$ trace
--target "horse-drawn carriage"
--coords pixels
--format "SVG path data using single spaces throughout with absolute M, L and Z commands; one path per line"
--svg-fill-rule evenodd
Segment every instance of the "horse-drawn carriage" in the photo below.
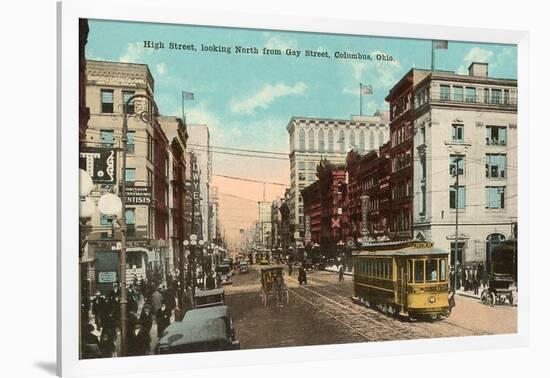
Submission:
M 284 302 L 288 304 L 289 300 L 288 289 L 283 277 L 283 267 L 266 267 L 261 269 L 261 290 L 260 294 L 263 306 L 267 306 L 268 298 L 271 297 L 275 297 L 277 305 L 282 306 Z

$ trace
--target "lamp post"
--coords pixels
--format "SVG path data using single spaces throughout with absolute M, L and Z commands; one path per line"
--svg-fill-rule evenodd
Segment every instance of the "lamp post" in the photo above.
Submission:
M 125 216 L 126 210 L 126 178 L 125 176 L 126 170 L 128 131 L 127 109 L 132 101 L 138 98 L 142 98 L 148 100 L 152 106 L 150 111 L 146 109 L 137 114 L 140 119 L 147 123 L 152 123 L 154 118 L 158 113 L 158 108 L 153 98 L 144 94 L 135 94 L 128 98 L 123 105 L 122 149 L 122 179 L 121 196 L 122 208 L 120 220 L 121 243 L 120 256 L 120 277 L 121 283 L 120 294 L 121 338 L 121 352 L 122 356 L 127 356 L 127 331 L 126 327 L 127 317 L 126 279 L 126 234 L 127 228 Z

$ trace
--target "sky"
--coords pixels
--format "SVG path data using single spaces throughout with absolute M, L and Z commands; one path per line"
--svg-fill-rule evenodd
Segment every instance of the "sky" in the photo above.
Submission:
M 384 99 L 391 87 L 412 67 L 429 69 L 431 64 L 431 40 L 424 40 L 278 31 L 113 21 L 89 20 L 90 31 L 86 48 L 86 59 L 141 63 L 147 64 L 155 80 L 155 99 L 162 115 L 181 116 L 181 91 L 194 93 L 194 100 L 185 101 L 186 122 L 208 124 L 212 146 L 283 152 L 289 153 L 289 138 L 286 126 L 292 116 L 298 116 L 348 119 L 359 112 L 359 83 L 373 86 L 373 95 L 363 96 L 363 114 L 372 114 L 377 110 L 387 110 L 388 106 Z M 473 61 L 489 63 L 489 76 L 515 79 L 517 75 L 517 48 L 513 45 L 503 45 L 449 41 L 447 50 L 436 50 L 436 69 L 466 74 L 469 64 Z M 258 159 L 213 153 L 213 174 L 236 176 L 289 184 L 289 161 Z M 214 185 L 220 186 L 220 192 L 249 199 L 250 207 L 263 198 L 263 185 L 238 181 L 214 176 Z M 391 55 L 393 61 L 335 59 L 333 53 L 338 52 Z M 271 200 L 284 193 L 283 186 L 265 185 L 266 199 Z M 231 53 L 201 52 L 201 45 L 231 47 Z M 196 51 L 168 49 L 170 42 L 195 45 Z M 235 46 L 259 48 L 259 55 L 235 53 Z M 330 58 L 309 58 L 304 56 L 306 50 L 329 53 Z M 144 41 L 164 42 L 164 49 L 144 49 Z M 261 55 L 263 47 L 270 49 L 281 49 L 283 56 Z M 226 211 L 226 222 L 239 223 L 241 218 Z M 301 56 L 285 55 L 286 49 L 301 50 Z

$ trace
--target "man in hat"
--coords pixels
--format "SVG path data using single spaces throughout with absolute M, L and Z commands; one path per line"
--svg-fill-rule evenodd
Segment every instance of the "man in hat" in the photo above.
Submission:
M 164 300 L 161 304 L 161 306 L 158 310 L 156 314 L 157 328 L 157 334 L 159 338 L 160 339 L 162 332 L 170 325 L 171 317 L 171 309 L 165 304 Z
M 92 312 L 94 316 L 95 320 L 95 323 L 98 329 L 102 328 L 102 322 L 105 311 L 106 303 L 99 290 L 96 292 L 91 304 L 92 306 Z

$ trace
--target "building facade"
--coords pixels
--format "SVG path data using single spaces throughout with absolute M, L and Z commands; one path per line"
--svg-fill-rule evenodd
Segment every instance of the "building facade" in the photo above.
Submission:
M 259 237 L 259 245 L 263 248 L 267 249 L 271 248 L 272 240 L 272 234 L 271 211 L 271 202 L 265 201 L 258 201 L 258 213 L 259 219 L 258 223 Z
M 452 262 L 455 255 L 462 264 L 486 261 L 490 243 L 513 237 L 517 218 L 517 80 L 493 78 L 488 76 L 489 66 L 484 63 L 471 63 L 468 76 L 447 72 L 427 72 L 414 86 L 414 154 L 414 202 L 413 233 L 416 238 L 434 241 L 435 245 L 450 250 Z M 458 236 L 455 231 L 457 211 L 458 215 Z
M 304 207 L 300 192 L 316 180 L 317 166 L 321 160 L 325 159 L 335 164 L 344 164 L 350 147 L 354 148 L 363 153 L 373 150 L 384 144 L 389 139 L 389 130 L 388 125 L 389 117 L 387 112 L 377 112 L 374 116 L 353 116 L 350 120 L 296 117 L 292 117 L 287 126 L 290 140 L 290 198 L 289 203 L 291 223 L 291 234 L 293 242 L 303 242 L 305 228 Z
M 91 196 L 96 204 L 100 196 L 106 193 L 120 194 L 122 180 L 126 181 L 127 195 L 125 219 L 127 227 L 127 265 L 129 274 L 138 270 L 144 273 L 143 264 L 148 264 L 147 272 L 155 272 L 162 276 L 166 273 L 168 226 L 168 141 L 156 117 L 148 123 L 133 115 L 150 106 L 148 101 L 137 99 L 130 103 L 126 111 L 128 115 L 127 154 L 127 169 L 123 173 L 120 162 L 122 142 L 123 105 L 133 94 L 142 94 L 154 98 L 154 81 L 147 65 L 127 63 L 94 61 L 88 60 L 86 64 L 86 105 L 89 109 L 90 116 L 85 139 L 80 150 L 81 167 L 97 176 L 93 158 L 104 154 L 110 154 L 108 167 L 99 178 Z M 114 282 L 119 282 L 118 270 L 100 272 L 103 269 L 110 269 L 117 264 L 120 235 L 113 225 L 113 219 L 103 215 L 97 207 L 91 219 L 91 231 L 88 237 L 87 255 L 94 260 L 96 271 L 92 279 L 96 280 L 96 287 L 102 290 L 110 289 Z M 143 200 L 137 200 L 137 192 L 141 193 Z

